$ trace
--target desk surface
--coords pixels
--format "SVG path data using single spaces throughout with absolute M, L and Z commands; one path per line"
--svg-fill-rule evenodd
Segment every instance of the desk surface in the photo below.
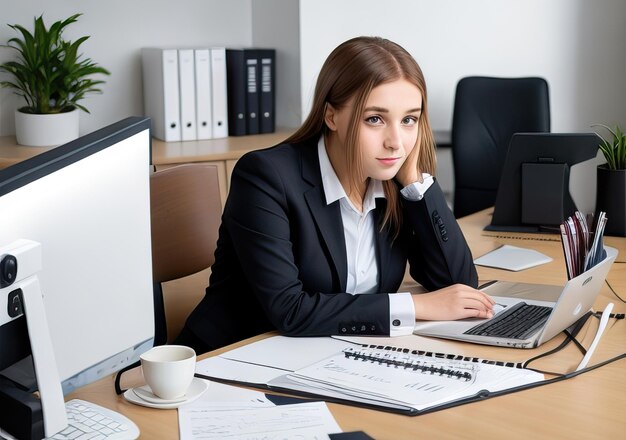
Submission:
M 626 427 L 626 373 L 626 360 L 623 359 L 570 380 L 416 417 L 411 417 L 337 404 L 328 405 L 338 423 L 344 431 L 363 431 L 377 439 L 452 438 L 558 438 L 623 438 Z M 484 236 L 481 228 L 488 223 L 491 209 L 463 218 L 460 222 L 475 257 L 505 243 L 534 248 L 552 257 L 554 262 L 520 272 L 514 272 L 478 267 L 480 281 L 495 279 L 553 284 L 563 284 L 566 278 L 560 243 L 555 241 L 510 239 Z M 173 410 L 157 410 L 136 406 L 115 395 L 112 378 L 106 378 L 66 396 L 92 401 L 126 414 L 139 425 L 144 439 L 178 439 L 177 411 Z M 558 336 L 540 348 L 532 350 L 525 350 L 480 346 L 457 342 L 450 342 L 421 338 L 423 345 L 438 351 L 465 353 L 488 359 L 524 360 L 555 347 L 562 338 Z M 611 323 L 590 363 L 594 363 L 626 351 L 626 321 Z M 621 297 L 626 297 L 626 239 L 609 237 L 606 243 L 620 249 L 620 254 L 609 275 L 608 281 Z M 551 359 L 535 366 L 551 370 L 574 369 L 583 356 L 575 349 L 569 347 L 558 354 L 558 363 Z M 595 306 L 599 311 L 609 302 L 615 302 L 615 312 L 626 313 L 626 305 L 618 300 L 605 284 Z M 597 327 L 597 320 L 592 320 L 578 338 L 588 348 Z M 141 372 L 137 369 L 126 374 L 122 386 L 128 387 L 142 384 Z M 212 356 L 251 341 L 247 340 L 202 356 Z M 268 336 L 262 335 L 251 339 L 255 340 Z M 414 335 L 403 338 L 420 338 Z

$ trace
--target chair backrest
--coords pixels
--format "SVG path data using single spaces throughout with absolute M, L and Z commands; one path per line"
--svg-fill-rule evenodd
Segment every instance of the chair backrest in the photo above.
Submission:
M 172 317 L 163 303 L 163 294 L 161 283 L 189 276 L 210 267 L 213 263 L 221 215 L 222 211 L 217 166 L 204 164 L 184 164 L 155 172 L 151 176 L 151 219 L 153 274 L 153 281 L 155 289 L 155 339 L 157 345 L 167 342 L 168 327 L 180 329 L 187 316 L 196 305 L 204 290 L 189 295 L 179 292 L 181 297 L 176 299 L 176 310 L 186 310 L 177 320 L 182 322 L 172 322 Z
M 545 79 L 536 77 L 519 78 L 467 77 L 460 80 L 457 85 L 454 104 L 452 128 L 452 153 L 454 168 L 454 214 L 458 218 L 494 205 L 503 166 L 511 137 L 516 132 L 550 132 L 550 111 L 548 85 Z

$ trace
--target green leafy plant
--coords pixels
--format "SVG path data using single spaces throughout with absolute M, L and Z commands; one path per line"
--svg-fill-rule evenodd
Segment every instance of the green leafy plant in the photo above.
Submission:
M 18 24 L 8 26 L 20 33 L 21 37 L 11 38 L 5 46 L 17 50 L 18 58 L 0 65 L 0 70 L 9 73 L 13 80 L 0 81 L 0 86 L 12 89 L 26 100 L 27 105 L 18 110 L 26 113 L 43 114 L 58 113 L 70 111 L 77 107 L 88 113 L 87 109 L 79 103 L 88 93 L 101 92 L 98 86 L 105 81 L 90 78 L 95 74 L 110 75 L 107 70 L 99 66 L 89 58 L 84 58 L 79 52 L 79 46 L 90 37 L 85 35 L 73 42 L 64 40 L 62 34 L 65 28 L 76 21 L 81 14 L 75 14 L 68 18 L 54 23 L 47 29 L 41 16 L 35 17 L 33 34 Z
M 603 154 L 607 162 L 607 166 L 609 169 L 620 170 L 626 170 L 626 133 L 623 132 L 618 125 L 614 129 L 602 124 L 595 124 L 595 126 L 599 126 L 604 128 L 610 132 L 613 138 L 609 140 L 601 136 L 602 142 L 598 145 Z

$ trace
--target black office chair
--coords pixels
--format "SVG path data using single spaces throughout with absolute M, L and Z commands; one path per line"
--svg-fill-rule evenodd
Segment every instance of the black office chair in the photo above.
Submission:
M 519 78 L 467 77 L 460 80 L 457 85 L 453 112 L 452 133 L 452 153 L 454 168 L 454 213 L 457 218 L 462 217 L 494 205 L 503 165 L 512 135 L 518 132 L 550 132 L 550 114 L 548 84 L 543 78 L 533 77 Z

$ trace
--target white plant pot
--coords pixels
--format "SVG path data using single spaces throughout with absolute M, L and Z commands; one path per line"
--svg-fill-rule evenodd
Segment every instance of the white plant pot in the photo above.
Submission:
M 15 122 L 17 143 L 21 145 L 38 147 L 49 146 L 57 146 L 66 143 L 79 137 L 79 110 L 76 108 L 69 112 L 54 114 L 29 114 L 15 110 Z

